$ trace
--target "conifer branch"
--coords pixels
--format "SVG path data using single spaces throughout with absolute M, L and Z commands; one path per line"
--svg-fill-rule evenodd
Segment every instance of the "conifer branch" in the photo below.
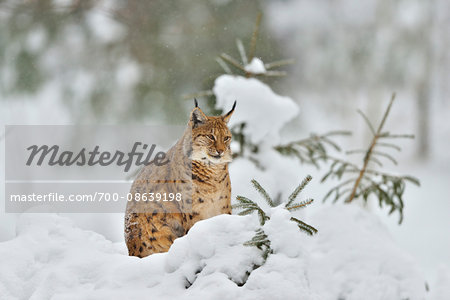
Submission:
M 401 152 L 401 148 L 398 146 L 394 144 L 390 143 L 379 142 L 375 145 L 378 147 L 386 147 L 394 149 L 400 152 Z
M 251 38 L 249 55 L 248 60 L 251 62 L 255 55 L 257 40 L 259 32 L 260 25 L 262 18 L 262 14 L 260 11 L 257 16 L 255 27 Z
M 240 211 L 237 215 L 247 215 L 256 212 L 260 222 L 260 226 L 264 225 L 266 221 L 271 219 L 270 218 L 267 213 L 254 201 L 244 196 L 237 196 L 236 199 L 239 202 L 231 207 L 234 209 L 239 209 Z M 262 227 L 260 227 L 257 231 L 252 239 L 243 244 L 247 246 L 254 246 L 263 251 L 262 255 L 265 262 L 269 254 L 274 252 L 273 251 L 270 246 L 270 240 Z M 310 181 L 312 178 L 309 174 L 296 188 L 289 197 L 284 207 L 289 211 L 294 211 L 310 205 L 313 201 L 313 199 L 309 199 L 298 203 L 293 203 L 296 198 Z M 252 183 L 253 187 L 258 191 L 270 207 L 276 207 L 277 205 L 268 194 L 264 188 L 255 180 L 253 178 Z M 310 225 L 292 216 L 290 220 L 296 223 L 300 231 L 302 231 L 310 235 L 317 233 L 317 229 Z
M 363 118 L 373 135 L 377 135 L 376 134 L 375 130 L 373 126 L 366 115 L 360 110 L 358 109 L 357 111 Z
M 231 69 L 226 65 L 228 64 L 238 70 L 242 74 L 246 77 L 282 77 L 287 75 L 287 73 L 283 71 L 273 70 L 273 69 L 287 65 L 293 63 L 293 60 L 289 59 L 280 60 L 263 64 L 264 68 L 268 71 L 261 73 L 255 73 L 246 70 L 246 66 L 250 63 L 255 56 L 258 37 L 261 22 L 262 18 L 262 14 L 259 12 L 256 21 L 254 30 L 251 37 L 249 48 L 249 52 L 248 57 L 245 48 L 241 40 L 239 39 L 236 40 L 236 46 L 238 50 L 241 62 L 229 55 L 225 53 L 220 54 L 216 61 L 222 68 L 226 74 L 233 74 Z
M 253 74 L 257 76 L 276 77 L 282 77 L 287 76 L 287 72 L 283 71 L 266 71 L 265 73 L 257 74 Z
M 220 56 L 220 58 L 229 63 L 233 66 L 240 70 L 244 72 L 248 72 L 245 69 L 239 62 L 229 55 L 225 53 L 222 53 Z
M 398 162 L 390 155 L 386 153 L 374 150 L 372 152 L 373 155 L 376 155 L 384 157 L 390 160 L 394 165 L 398 165 Z
M 363 166 L 360 171 L 359 176 L 355 182 L 353 189 L 350 196 L 345 202 L 349 203 L 352 202 L 355 197 L 356 191 L 358 187 L 368 165 L 374 148 L 382 131 L 384 125 L 391 108 L 394 100 L 395 100 L 395 93 L 393 93 L 392 97 L 380 123 L 377 130 L 374 135 L 372 139 L 371 143 L 364 158 Z M 371 127 L 373 131 L 373 127 L 371 126 Z
M 379 138 L 405 138 L 414 139 L 415 137 L 415 135 L 409 134 L 391 134 L 388 132 L 387 132 L 380 135 Z
M 392 143 L 380 142 L 381 138 L 409 138 L 413 136 L 409 135 L 393 135 L 383 129 L 395 98 L 395 93 L 391 99 L 376 130 L 375 130 L 364 113 L 359 113 L 363 118 L 373 135 L 367 150 L 359 149 L 348 151 L 345 154 L 364 154 L 362 166 L 357 165 L 335 157 L 329 156 L 326 159 L 332 162 L 327 173 L 322 177 L 321 182 L 323 182 L 330 178 L 336 178 L 340 180 L 346 175 L 357 174 L 357 177 L 352 176 L 328 191 L 324 198 L 324 201 L 332 196 L 334 202 L 341 198 L 345 199 L 345 203 L 350 203 L 355 199 L 361 197 L 365 202 L 372 195 L 378 199 L 380 207 L 384 204 L 390 206 L 390 213 L 397 211 L 400 213 L 399 222 L 401 223 L 403 219 L 403 211 L 404 205 L 402 197 L 405 189 L 406 181 L 416 185 L 420 185 L 419 179 L 409 176 L 399 176 L 390 174 L 370 168 L 372 163 L 382 167 L 381 158 L 389 160 L 396 165 L 397 161 L 391 154 L 384 152 L 385 148 L 401 151 L 400 147 Z
M 273 201 L 264 188 L 254 179 L 251 180 L 253 181 L 251 181 L 254 187 L 263 197 L 269 205 L 269 206 L 273 207 L 275 206 Z
M 312 226 L 308 224 L 307 224 L 300 220 L 294 217 L 291 217 L 290 220 L 296 222 L 298 226 L 301 231 L 305 232 L 310 235 L 313 235 L 318 232 L 318 230 Z
M 244 46 L 241 40 L 239 39 L 237 39 L 236 42 L 237 47 L 240 54 L 241 58 L 243 64 L 246 65 L 248 64 L 248 61 Z
M 264 66 L 266 70 L 269 70 L 276 67 L 279 67 L 292 64 L 295 62 L 293 59 L 286 59 L 282 60 L 276 61 L 270 63 L 266 63 Z
M 213 96 L 214 94 L 212 90 L 205 90 L 203 91 L 199 91 L 195 93 L 187 94 L 183 95 L 183 99 L 188 100 L 192 100 L 193 98 L 197 98 Z
M 307 175 L 300 184 L 291 194 L 288 198 L 288 203 L 287 201 L 286 208 L 287 208 L 294 202 L 298 195 L 312 179 L 313 178 L 309 175 Z
M 350 154 L 354 154 L 365 153 L 368 151 L 364 149 L 355 149 L 353 150 L 349 150 L 344 153 L 348 155 Z
M 295 205 L 290 206 L 286 206 L 286 209 L 290 211 L 294 211 L 307 206 L 311 204 L 314 200 L 313 199 L 310 199 L 303 201 Z
M 328 156 L 327 146 L 331 146 L 333 148 L 337 151 L 339 151 L 342 149 L 330 138 L 336 136 L 347 136 L 352 134 L 348 131 L 332 131 L 321 135 L 311 134 L 310 137 L 288 143 L 288 144 L 275 146 L 275 149 L 282 154 L 285 155 L 297 157 L 302 163 L 314 164 L 319 169 L 319 162 L 328 160 Z
M 226 74 L 232 74 L 232 72 L 228 65 L 226 63 L 221 57 L 217 57 L 216 60 L 216 61 L 222 68 Z
M 262 255 L 263 261 L 266 261 L 269 254 L 273 253 L 273 251 L 271 248 L 271 243 L 267 236 L 262 228 L 261 228 L 256 231 L 256 232 L 255 236 L 250 240 L 244 243 L 244 246 L 252 246 L 256 247 L 261 250 L 262 250 Z
M 383 167 L 383 163 L 382 165 L 381 161 L 377 160 L 379 159 L 377 158 L 373 156 L 372 156 L 370 161 L 369 162 L 369 163 L 373 162 L 371 163 L 376 163 L 378 166 Z

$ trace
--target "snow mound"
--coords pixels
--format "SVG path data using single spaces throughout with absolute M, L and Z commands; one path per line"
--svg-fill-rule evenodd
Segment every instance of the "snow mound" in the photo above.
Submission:
M 303 178 L 301 174 L 302 170 L 298 165 L 298 160 L 294 157 L 283 156 L 271 147 L 267 145 L 260 145 L 260 152 L 253 155 L 259 163 L 262 168 L 258 168 L 255 163 L 245 158 L 235 158 L 229 168 L 230 176 L 232 179 L 232 201 L 237 195 L 245 196 L 255 201 L 263 208 L 268 208 L 265 201 L 261 197 L 259 193 L 255 189 L 251 188 L 251 180 L 254 179 L 258 181 L 270 195 L 280 196 L 282 199 L 286 199 L 295 188 L 299 185 Z M 311 195 L 310 188 L 304 195 Z M 301 194 L 299 199 L 304 199 Z M 281 174 L 274 177 L 273 174 Z
M 441 265 L 438 270 L 437 278 L 435 283 L 434 283 L 431 291 L 431 295 L 430 299 L 435 300 L 446 300 L 450 299 L 450 270 L 449 266 Z
M 268 86 L 256 79 L 230 75 L 221 75 L 216 79 L 213 91 L 216 96 L 216 108 L 228 111 L 236 100 L 237 102 L 237 107 L 230 121 L 230 127 L 236 124 L 245 123 L 244 134 L 249 137 L 252 143 L 257 144 L 263 141 L 275 146 L 279 141 L 279 131 L 284 125 L 298 115 L 299 109 L 297 105 L 291 98 L 278 95 L 273 92 Z
M 319 231 L 318 235 L 306 244 L 311 254 L 309 273 L 310 280 L 313 288 L 323 292 L 322 299 L 344 299 L 348 300 L 367 299 L 425 299 L 425 281 L 416 263 L 409 254 L 397 246 L 385 227 L 375 216 L 355 205 L 346 205 L 342 204 L 329 207 L 318 212 L 310 221 Z
M 273 295 L 277 293 L 277 281 L 261 285 L 263 280 L 268 281 L 275 275 L 280 278 L 286 273 L 287 261 L 282 264 L 273 261 L 249 275 L 254 268 L 262 263 L 261 255 L 256 248 L 243 246 L 244 242 L 252 238 L 257 227 L 257 219 L 251 216 L 247 217 L 224 215 L 199 222 L 190 230 L 188 235 L 176 240 L 168 253 L 152 255 L 143 259 L 127 256 L 124 245 L 113 244 L 98 234 L 76 228 L 69 220 L 53 214 L 23 214 L 18 223 L 18 236 L 14 239 L 0 244 L 0 299 L 126 299 L 156 297 L 163 299 L 172 299 L 178 297 L 185 299 L 233 299 L 250 295 L 254 298 L 261 298 L 266 292 Z M 241 286 L 248 278 L 250 282 L 242 288 Z
M 127 256 L 124 244 L 114 244 L 98 234 L 75 227 L 69 220 L 53 214 L 23 214 L 20 219 L 16 238 L 0 244 L 0 299 L 135 299 L 140 298 L 181 299 L 347 299 L 381 300 L 386 299 L 425 299 L 425 283 L 416 266 L 409 255 L 397 247 L 377 218 L 359 207 L 348 205 L 337 205 L 323 209 L 306 221 L 319 229 L 319 234 L 311 237 L 299 232 L 286 210 L 279 208 L 272 209 L 269 213 L 271 218 L 263 227 L 271 242 L 271 246 L 274 251 L 263 265 L 259 249 L 243 246 L 244 242 L 252 238 L 258 226 L 257 216 L 222 215 L 196 223 L 187 235 L 175 241 L 168 253 L 152 255 L 142 259 Z M 444 299 L 446 290 L 436 291 L 436 299 Z M 448 273 L 443 273 L 441 282 L 448 282 Z
M 266 70 L 263 61 L 260 59 L 255 57 L 255 58 L 252 59 L 250 63 L 245 66 L 244 69 L 248 72 L 255 74 L 262 74 L 266 73 Z

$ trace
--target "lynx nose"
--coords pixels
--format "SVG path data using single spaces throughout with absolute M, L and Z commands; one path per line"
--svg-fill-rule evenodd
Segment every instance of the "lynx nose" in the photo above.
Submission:
M 224 151 L 222 150 L 216 150 L 216 152 L 218 156 L 222 156 L 222 155 Z

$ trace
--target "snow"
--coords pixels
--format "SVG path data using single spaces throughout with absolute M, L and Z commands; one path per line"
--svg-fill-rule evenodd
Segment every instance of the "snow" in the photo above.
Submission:
M 263 262 L 259 250 L 253 247 L 242 246 L 244 242 L 251 239 L 258 224 L 256 216 L 222 215 L 196 223 L 187 235 L 175 241 L 168 253 L 152 255 L 142 259 L 127 256 L 123 243 L 114 244 L 99 234 L 79 229 L 68 219 L 52 214 L 22 214 L 18 223 L 17 237 L 0 245 L 0 299 L 118 299 L 144 297 L 151 297 L 191 299 L 364 299 L 425 299 L 425 282 L 411 257 L 397 246 L 378 218 L 359 207 L 350 205 L 338 205 L 322 209 L 307 220 L 319 229 L 318 235 L 311 237 L 299 232 L 294 222 L 289 221 L 290 213 L 280 207 L 271 210 L 271 218 L 264 226 L 264 230 L 271 240 L 274 252 L 261 267 L 252 270 Z M 443 287 L 435 291 L 436 299 L 441 299 L 448 291 Z M 443 270 L 439 282 L 448 282 L 448 271 Z
M 370 294 L 375 299 L 423 299 L 425 295 L 425 284 L 429 285 L 432 292 L 450 295 L 440 287 L 447 278 L 443 270 L 434 281 L 436 263 L 440 261 L 445 264 L 448 260 L 444 253 L 449 246 L 442 230 L 431 235 L 420 228 L 426 216 L 436 216 L 437 205 L 426 207 L 434 212 L 423 214 L 422 200 L 432 189 L 436 199 L 440 199 L 445 193 L 441 184 L 437 183 L 431 188 L 425 181 L 423 190 L 419 193 L 408 188 L 405 198 L 408 202 L 406 209 L 406 222 L 400 228 L 395 217 L 388 218 L 385 211 L 378 212 L 378 208 L 373 208 L 378 216 L 389 226 L 389 231 L 395 234 L 395 241 L 390 235 L 384 225 L 370 212 L 371 208 L 362 209 L 358 207 L 351 208 L 323 207 L 318 202 L 313 205 L 319 207 L 311 209 L 317 214 L 308 222 L 319 228 L 319 235 L 313 239 L 293 248 L 303 253 L 310 271 L 307 276 L 312 289 L 311 295 L 318 295 L 319 299 L 367 299 L 366 295 Z M 234 160 L 230 167 L 230 176 L 232 180 L 232 200 L 238 195 L 244 195 L 257 202 L 261 207 L 268 209 L 256 191 L 249 188 L 251 179 L 257 179 L 270 195 L 286 198 L 311 168 L 300 166 L 296 160 L 282 156 L 272 148 L 279 136 L 279 132 L 274 132 L 274 139 L 266 138 L 258 142 L 259 152 L 251 155 L 261 163 L 259 167 L 246 157 Z M 267 87 L 266 92 L 260 87 L 265 85 L 259 81 L 235 76 L 225 75 L 217 79 L 214 90 L 217 100 L 217 107 L 226 110 L 232 103 L 236 94 L 259 95 L 270 98 L 271 89 Z M 238 99 L 238 106 L 232 120 L 236 117 L 235 123 L 246 122 L 251 119 L 256 107 L 267 115 L 274 115 L 273 111 L 267 111 L 270 106 L 241 105 Z M 312 191 L 307 186 L 306 195 L 319 200 L 327 187 L 316 184 L 318 176 L 312 184 L 317 186 Z M 426 171 L 430 166 L 420 166 L 406 171 L 406 174 L 418 174 L 418 170 L 433 173 L 425 176 L 434 182 L 435 171 Z M 259 124 L 248 126 L 247 137 L 260 132 Z M 448 210 L 442 209 L 439 219 L 441 223 L 449 219 L 444 216 Z M 254 86 L 246 86 L 247 80 L 258 81 Z M 276 247 L 280 251 L 288 251 L 288 245 Z M 350 210 L 347 212 L 332 214 L 333 210 Z M 403 111 L 394 120 L 399 120 L 405 116 Z M 428 246 L 434 241 L 437 246 L 433 250 Z M 434 263 L 426 265 L 424 273 L 424 260 Z M 448 174 L 442 174 L 443 182 L 448 178 Z M 284 119 L 285 123 L 277 128 L 283 129 L 288 122 Z M 413 205 L 414 212 L 409 211 L 411 200 Z M 341 231 L 334 231 L 332 227 L 341 227 Z M 304 115 L 314 123 L 318 123 L 314 119 Z M 438 228 L 446 228 L 447 221 Z M 263 120 L 264 116 L 258 116 L 259 120 Z M 409 233 L 405 235 L 405 226 Z M 355 248 L 355 239 L 359 245 Z M 292 239 L 284 241 L 293 243 Z M 413 238 L 419 234 L 421 238 Z M 424 257 L 433 253 L 432 257 Z M 291 134 L 294 139 L 299 137 Z M 423 243 L 426 239 L 430 243 Z M 288 227 L 280 225 L 283 229 Z
M 398 226 L 396 218 L 391 218 L 385 217 L 384 222 L 389 229 L 397 243 L 414 255 L 420 264 L 429 284 L 431 285 L 431 291 L 435 288 L 434 284 L 437 280 L 436 276 L 437 271 L 441 265 L 445 265 L 450 268 L 450 238 L 449 234 L 450 222 L 450 197 L 448 194 L 448 183 L 450 179 L 450 170 L 443 170 L 441 165 L 436 164 L 406 164 L 404 173 L 409 174 L 418 174 L 421 181 L 421 187 L 407 187 L 404 198 L 406 201 L 404 212 L 405 218 L 401 226 Z M 374 205 L 374 213 L 380 216 L 386 216 L 388 209 L 381 211 Z
M 295 214 L 320 230 L 316 236 L 310 237 L 298 231 L 288 212 L 280 208 L 273 209 L 265 206 L 258 193 L 250 187 L 250 179 L 256 178 L 271 195 L 286 197 L 308 172 L 306 166 L 300 166 L 296 160 L 282 156 L 271 148 L 282 139 L 280 132 L 299 114 L 299 107 L 293 99 L 279 95 L 258 79 L 224 75 L 216 79 L 214 90 L 217 100 L 216 107 L 228 111 L 236 99 L 237 107 L 229 126 L 246 122 L 245 133 L 259 148 L 259 153 L 252 156 L 260 162 L 260 168 L 247 158 L 236 159 L 230 166 L 233 196 L 244 195 L 255 200 L 270 213 L 271 219 L 264 226 L 274 252 L 260 268 L 253 269 L 262 262 L 259 250 L 242 245 L 253 236 L 258 224 L 255 216 L 240 217 L 223 215 L 197 223 L 185 237 L 176 240 L 168 253 L 155 255 L 142 259 L 128 256 L 122 239 L 123 214 L 24 214 L 20 215 L 0 213 L 0 250 L 0 299 L 127 299 L 131 298 L 194 299 L 423 299 L 439 300 L 450 299 L 449 208 L 447 185 L 450 173 L 442 170 L 442 165 L 431 167 L 427 164 L 413 167 L 406 174 L 421 174 L 422 188 L 406 190 L 405 223 L 399 228 L 396 218 L 387 218 L 385 211 L 348 205 L 322 206 L 317 200 L 312 207 Z M 76 119 L 59 100 L 63 98 L 61 80 L 71 82 L 78 101 L 86 99 L 93 87 L 94 73 L 71 67 L 71 74 L 61 70 L 60 61 L 79 61 L 87 41 L 77 25 L 65 25 L 66 38 L 59 49 L 46 45 L 48 38 L 38 26 L 27 35 L 25 46 L 34 54 L 49 46 L 40 62 L 49 74 L 57 74 L 33 96 L 16 95 L 7 100 L 8 104 L 0 112 L 2 124 L 26 123 L 30 124 L 71 123 Z M 296 36 L 292 20 L 302 28 L 332 27 L 332 8 L 320 2 L 297 1 L 285 6 L 277 4 L 278 9 L 269 22 L 276 20 L 280 35 Z M 336 125 L 348 127 L 334 112 L 339 108 L 348 116 L 348 108 L 354 108 L 356 102 L 342 104 L 336 96 L 322 92 L 311 95 L 297 93 L 309 101 L 301 108 L 308 113 L 302 116 L 303 122 L 325 131 Z M 88 16 L 87 22 L 99 43 L 112 43 L 123 38 L 125 29 L 98 6 Z M 117 97 L 124 100 L 141 77 L 138 65 L 125 56 L 111 73 L 120 89 Z M 432 133 L 433 156 L 448 158 L 448 147 L 436 147 L 443 143 L 449 132 L 444 111 L 448 103 L 432 104 L 432 127 L 441 129 Z M 338 10 L 352 24 L 372 23 L 374 1 L 365 6 L 344 1 L 345 5 Z M 420 20 L 418 5 L 402 3 L 397 23 L 412 29 Z M 391 118 L 411 129 L 414 112 L 402 101 L 402 112 Z M 254 58 L 245 68 L 249 73 L 262 74 L 266 72 L 262 59 Z M 14 65 L 7 65 L 2 72 L 3 84 L 8 88 L 16 77 Z M 326 192 L 323 185 L 312 190 L 309 184 L 304 194 L 320 201 L 320 192 Z M 317 103 L 328 96 L 337 102 L 326 107 Z M 401 92 L 398 101 L 414 96 Z M 365 93 L 360 93 L 358 102 L 367 101 Z M 388 31 L 379 38 L 394 39 Z M 299 126 L 289 134 L 297 139 Z M 355 133 L 363 135 L 362 126 L 356 126 Z M 0 165 L 4 165 L 4 156 L 0 154 Z M 57 1 L 63 6 L 72 2 Z M 429 293 L 425 289 L 426 283 L 431 287 Z M 113 5 L 106 0 L 100 5 Z M 318 61 L 313 57 L 307 56 L 309 61 Z M 320 111 L 321 115 L 314 115 L 314 109 Z M 311 184 L 317 184 L 317 176 Z
M 250 181 L 255 178 L 266 190 L 269 194 L 275 197 L 279 195 L 285 200 L 298 185 L 307 174 L 299 170 L 298 163 L 295 158 L 287 157 L 283 156 L 276 151 L 272 149 L 262 147 L 262 152 L 254 157 L 260 162 L 263 169 L 259 168 L 250 160 L 243 158 L 235 159 L 229 168 L 230 176 L 232 183 L 232 202 L 239 195 L 245 196 L 255 201 L 263 208 L 268 208 L 266 203 L 261 198 L 257 191 L 251 187 Z M 308 188 L 305 195 L 311 196 Z M 304 196 L 300 194 L 300 199 Z M 277 174 L 275 177 L 273 174 Z
M 279 140 L 279 132 L 285 124 L 298 115 L 300 109 L 297 105 L 291 98 L 278 95 L 273 92 L 270 87 L 258 80 L 253 78 L 245 78 L 240 76 L 226 75 L 222 75 L 217 78 L 214 85 L 213 91 L 216 96 L 216 108 L 228 111 L 236 100 L 237 102 L 237 107 L 230 121 L 229 126 L 245 122 L 246 126 L 244 130 L 245 135 L 250 137 L 251 142 L 257 144 L 264 140 L 276 144 Z
M 438 270 L 438 274 L 437 279 L 433 287 L 435 287 L 436 288 L 431 291 L 432 298 L 431 296 L 431 299 L 438 300 L 445 300 L 449 299 L 450 293 L 450 270 L 447 266 L 443 265 L 442 264 Z
M 185 237 L 176 240 L 168 253 L 153 255 L 144 259 L 128 256 L 122 243 L 114 244 L 98 234 L 75 227 L 68 219 L 53 214 L 22 214 L 18 226 L 18 235 L 15 239 L 0 244 L 0 299 L 101 299 L 105 297 L 109 299 L 119 299 L 158 295 L 164 299 L 182 295 L 198 299 L 203 295 L 211 297 L 215 293 L 220 296 L 220 290 L 211 291 L 211 287 L 216 286 L 235 294 L 239 292 L 239 287 L 231 280 L 242 281 L 255 264 L 262 261 L 256 249 L 243 246 L 244 242 L 252 237 L 256 220 L 250 217 L 228 216 L 219 216 L 206 222 L 198 222 Z M 187 291 L 185 287 L 189 282 L 194 283 Z M 24 288 L 23 281 L 26 277 L 27 283 Z
M 247 158 L 236 159 L 230 166 L 233 200 L 237 194 L 247 196 L 269 211 L 271 218 L 264 226 L 274 252 L 263 265 L 252 270 L 263 261 L 257 248 L 243 246 L 244 242 L 251 239 L 258 225 L 256 216 L 243 217 L 223 215 L 197 223 L 186 236 L 176 240 L 168 253 L 153 255 L 143 259 L 128 257 L 122 238 L 123 215 L 74 214 L 62 216 L 47 214 L 1 215 L 0 239 L 8 241 L 0 243 L 0 299 L 123 299 L 148 297 L 166 299 L 299 299 L 422 299 L 441 300 L 450 298 L 450 272 L 445 260 L 446 234 L 443 230 L 431 233 L 421 226 L 432 218 L 441 220 L 432 228 L 448 228 L 448 200 L 443 196 L 447 174 L 420 167 L 426 178 L 419 193 L 407 189 L 407 200 L 405 226 L 409 226 L 408 244 L 400 238 L 406 236 L 402 230 L 393 230 L 389 222 L 384 221 L 385 213 L 374 213 L 355 205 L 325 205 L 315 202 L 310 209 L 295 212 L 295 216 L 316 227 L 320 232 L 313 238 L 300 232 L 290 219 L 290 214 L 280 208 L 271 209 L 263 204 L 258 193 L 251 188 L 250 179 L 256 178 L 271 195 L 280 195 L 284 200 L 310 170 L 294 159 L 282 156 L 271 147 L 280 139 L 280 130 L 298 114 L 298 107 L 291 98 L 279 96 L 257 79 L 226 75 L 217 78 L 214 89 L 217 99 L 217 106 L 227 112 L 236 98 L 239 104 L 229 124 L 247 123 L 246 134 L 259 144 L 259 153 L 252 156 L 260 162 L 260 168 Z M 33 106 L 24 101 L 9 105 L 8 111 L 3 111 L 6 120 L 11 116 L 28 115 L 27 122 L 43 123 L 42 115 L 49 120 L 65 122 L 70 119 L 62 106 L 56 106 L 52 99 L 58 99 L 57 88 L 48 86 Z M 443 263 L 435 280 L 430 280 L 429 271 L 423 272 L 419 262 L 423 263 L 424 258 L 417 254 L 418 248 L 426 256 L 433 253 L 432 264 Z M 132 85 L 140 75 L 125 59 L 122 73 L 115 73 L 125 86 Z M 312 197 L 319 199 L 324 186 L 312 189 L 309 185 L 299 197 Z M 424 209 L 422 199 L 439 199 L 442 206 L 428 205 Z M 61 120 L 48 114 L 50 105 Z M 430 293 L 425 292 L 426 277 L 430 287 Z M 424 249 L 431 245 L 438 246 L 433 251 Z M 414 226 L 408 225 L 409 220 L 416 220 Z M 87 84 L 80 80 L 77 85 Z
M 306 244 L 311 254 L 311 268 L 310 277 L 312 286 L 324 292 L 323 299 L 423 299 L 425 295 L 425 281 L 417 264 L 410 255 L 398 247 L 383 224 L 373 215 L 361 208 L 354 205 L 336 205 L 318 212 L 309 221 L 320 230 L 318 235 Z
M 255 58 L 252 59 L 250 63 L 245 66 L 244 69 L 248 72 L 252 73 L 253 74 L 262 74 L 266 73 L 266 70 L 263 61 L 260 59 L 255 57 Z
M 283 203 L 278 207 L 272 208 L 270 212 L 270 219 L 263 227 L 264 231 L 267 235 L 271 242 L 271 247 L 276 254 L 282 254 L 289 258 L 296 258 L 305 257 L 304 245 L 301 234 L 295 222 L 290 221 L 291 214 L 285 209 L 283 209 Z

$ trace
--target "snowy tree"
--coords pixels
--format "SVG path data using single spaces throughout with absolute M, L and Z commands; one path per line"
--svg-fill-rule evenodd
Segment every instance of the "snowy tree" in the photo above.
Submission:
M 264 64 L 261 59 L 248 59 L 243 43 L 238 40 L 237 45 L 241 58 L 241 62 L 226 54 L 221 54 L 219 62 L 228 74 L 217 77 L 212 91 L 216 95 L 215 107 L 223 110 L 237 100 L 239 104 L 233 119 L 229 124 L 235 137 L 236 158 L 241 158 L 256 165 L 256 169 L 247 169 L 256 174 L 283 174 L 276 177 L 273 193 L 281 198 L 289 186 L 285 184 L 297 175 L 283 173 L 284 169 L 289 171 L 290 157 L 295 157 L 302 163 L 310 163 L 319 168 L 319 162 L 329 163 L 329 171 L 322 177 L 322 183 L 330 178 L 337 178 L 340 182 L 326 194 L 325 200 L 333 194 L 334 202 L 343 197 L 348 204 L 358 197 L 366 202 L 370 199 L 376 200 L 380 207 L 389 206 L 391 215 L 396 210 L 399 214 L 399 224 L 403 219 L 403 196 L 407 182 L 419 185 L 419 180 L 411 176 L 401 176 L 388 173 L 375 167 L 384 167 L 379 158 L 386 159 L 397 165 L 396 159 L 386 150 L 391 149 L 400 151 L 400 147 L 388 141 L 394 138 L 414 136 L 392 134 L 384 128 L 388 116 L 395 97 L 393 96 L 377 128 L 371 124 L 368 117 L 361 111 L 359 111 L 371 132 L 372 139 L 368 149 L 356 149 L 345 152 L 349 154 L 364 153 L 363 163 L 360 167 L 349 161 L 329 154 L 328 147 L 338 152 L 342 149 L 331 139 L 336 135 L 348 135 L 348 131 L 335 131 L 290 142 L 286 144 L 281 144 L 280 132 L 284 125 L 299 115 L 299 108 L 292 99 L 275 94 L 268 85 L 260 81 L 257 77 L 284 76 L 285 72 L 269 71 L 271 67 L 284 65 L 287 60 Z M 234 75 L 226 63 L 244 75 Z M 253 38 L 249 48 L 253 50 L 256 46 Z M 258 21 L 254 34 L 258 32 Z

